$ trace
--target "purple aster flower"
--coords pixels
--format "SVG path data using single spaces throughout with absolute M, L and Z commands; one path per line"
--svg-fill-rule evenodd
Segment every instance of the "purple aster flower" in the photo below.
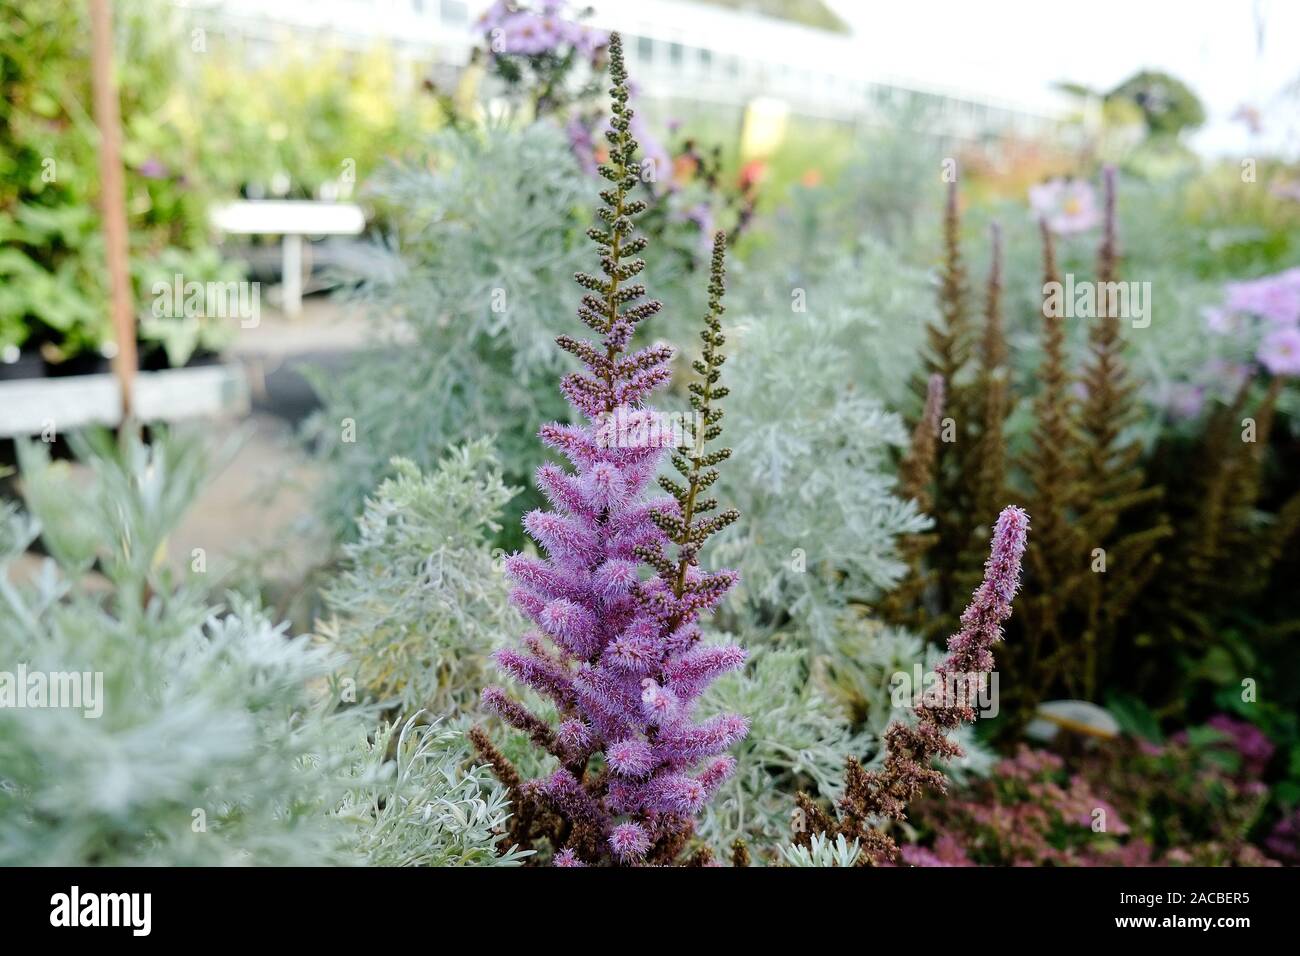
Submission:
M 151 158 L 141 163 L 137 168 L 137 172 L 143 177 L 151 179 L 161 179 L 165 178 L 169 175 L 167 167 L 160 161 L 155 158 Z
M 1183 382 L 1171 383 L 1163 392 L 1162 404 L 1176 420 L 1190 420 L 1198 417 L 1203 407 L 1206 390 L 1204 386 Z
M 608 41 L 606 33 L 585 27 L 573 18 L 566 3 L 549 0 L 532 5 L 498 0 L 478 20 L 478 27 L 492 38 L 491 51 L 497 54 L 532 56 L 553 52 L 559 53 L 570 46 L 592 62 Z
M 1256 315 L 1279 327 L 1295 326 L 1300 320 L 1300 268 L 1294 268 L 1278 274 L 1247 281 L 1229 283 L 1225 289 L 1225 308 L 1231 313 L 1246 313 Z
M 1046 221 L 1050 230 L 1059 235 L 1077 234 L 1096 228 L 1102 218 L 1094 188 L 1088 183 L 1079 180 L 1058 178 L 1030 188 L 1029 199 L 1035 217 Z
M 500 52 L 524 56 L 540 54 L 552 48 L 557 40 L 553 30 L 547 28 L 544 20 L 533 13 L 524 11 L 509 15 L 500 25 Z
M 485 32 L 489 32 L 500 27 L 513 12 L 514 5 L 508 0 L 496 0 L 483 12 L 477 21 L 479 28 Z
M 1272 331 L 1265 336 L 1255 356 L 1272 374 L 1280 376 L 1300 376 L 1300 328 L 1281 328 Z

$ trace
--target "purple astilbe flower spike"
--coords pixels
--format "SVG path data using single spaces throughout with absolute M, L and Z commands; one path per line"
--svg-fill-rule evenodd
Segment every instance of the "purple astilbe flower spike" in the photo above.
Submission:
M 997 521 L 983 580 L 960 619 L 961 629 L 949 639 L 949 653 L 935 669 L 942 674 L 972 677 L 992 671 L 994 664 L 992 648 L 1002 637 L 1002 625 L 1012 614 L 1012 601 L 1020 586 L 1021 567 L 1029 523 L 1028 515 L 1020 508 L 1012 506 L 1003 510 Z M 922 711 L 921 718 L 932 717 L 937 725 L 947 727 L 976 719 L 967 699 L 945 708 Z
M 552 865 L 556 867 L 581 868 L 587 865 L 579 859 L 572 848 L 565 848 L 557 853 L 552 860 Z
M 642 859 L 651 847 L 649 836 L 644 827 L 637 823 L 629 822 L 616 826 L 608 838 L 608 842 L 615 856 L 622 862 L 632 862 Z
M 854 757 L 847 761 L 844 795 L 838 803 L 838 819 L 829 818 L 805 793 L 798 796 L 799 810 L 808 824 L 795 837 L 806 842 L 810 833 L 841 834 L 860 841 L 865 862 L 894 862 L 899 852 L 891 837 L 873 824 L 880 819 L 904 820 L 908 803 L 928 788 L 943 792 L 947 781 L 943 773 L 932 765 L 936 759 L 950 760 L 963 754 L 949 733 L 960 725 L 977 719 L 968 690 L 994 668 L 992 648 L 1002 637 L 1002 625 L 1012 614 L 1012 601 L 1018 590 L 1029 525 L 1028 513 L 1012 505 L 1002 511 L 996 522 L 982 581 L 961 617 L 960 630 L 949 639 L 947 656 L 935 667 L 938 673 L 956 679 L 957 695 L 936 704 L 918 707 L 916 725 L 895 721 L 883 734 L 885 760 L 879 770 L 866 771 Z
M 745 652 L 736 646 L 702 647 L 699 622 L 719 604 L 738 580 L 735 572 L 702 570 L 697 558 L 704 541 L 739 518 L 705 495 L 731 450 L 707 448 L 721 433 L 721 365 L 725 237 L 715 236 L 702 355 L 693 365 L 700 378 L 689 386 L 693 417 L 680 446 L 664 447 L 662 421 L 644 402 L 670 378 L 671 346 L 653 345 L 627 353 L 635 328 L 660 308 L 633 279 L 646 267 L 639 255 L 647 241 L 633 235 L 633 219 L 647 204 L 628 195 L 640 182 L 634 122 L 620 40 L 615 34 L 609 44 L 613 104 L 609 130 L 610 158 L 597 172 L 611 184 L 602 194 L 601 225 L 587 233 L 600 249 L 600 275 L 578 274 L 575 279 L 585 290 L 577 316 L 598 336 L 592 341 L 561 335 L 556 344 L 579 360 L 583 369 L 565 376 L 560 389 L 585 423 L 543 425 L 539 437 L 571 463 L 572 473 L 550 464 L 537 470 L 537 482 L 554 510 L 532 510 L 522 522 L 545 556 L 512 555 L 505 563 L 514 602 L 537 627 L 523 637 L 523 648 L 498 651 L 495 658 L 502 671 L 556 704 L 561 719 L 555 730 L 497 687 L 483 690 L 484 707 L 560 760 L 561 767 L 544 780 L 507 782 L 516 805 L 510 841 L 524 847 L 543 835 L 556 847 L 555 865 L 672 864 L 693 834 L 693 818 L 735 768 L 726 752 L 749 731 L 742 715 L 695 716 L 696 702 L 713 679 L 744 664 Z M 680 478 L 659 477 L 660 497 L 647 493 L 666 454 Z M 495 769 L 508 764 L 499 752 L 484 755 Z

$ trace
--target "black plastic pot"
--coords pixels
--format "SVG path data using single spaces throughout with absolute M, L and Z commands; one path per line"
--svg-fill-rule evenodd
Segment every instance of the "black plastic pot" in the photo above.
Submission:
M 138 368 L 142 371 L 158 371 L 165 370 L 170 367 L 165 349 L 161 345 L 141 343 L 137 346 Z
M 169 361 L 166 351 L 162 346 L 154 344 L 140 344 L 138 354 L 139 358 L 138 366 L 141 371 L 163 371 L 173 368 Z M 185 363 L 184 367 L 206 366 L 220 364 L 221 358 L 219 353 L 203 349 L 197 349 Z
M 207 366 L 220 364 L 222 360 L 220 353 L 204 349 L 199 349 L 194 352 L 186 363 L 186 367 Z
M 109 359 L 97 353 L 82 353 L 58 363 L 45 362 L 46 374 L 50 377 L 61 377 L 77 375 L 85 375 L 105 373 L 111 371 L 111 363 Z
M 11 362 L 0 361 L 0 381 L 8 381 L 43 378 L 46 373 L 45 364 L 39 352 L 33 351 L 21 351 L 15 361 Z

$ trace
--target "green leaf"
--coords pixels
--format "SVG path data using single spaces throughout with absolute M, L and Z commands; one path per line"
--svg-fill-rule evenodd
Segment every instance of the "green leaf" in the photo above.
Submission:
M 1132 695 L 1111 694 L 1106 698 L 1106 706 L 1125 732 L 1156 744 L 1161 744 L 1165 741 L 1157 718 L 1147 705 L 1138 698 Z

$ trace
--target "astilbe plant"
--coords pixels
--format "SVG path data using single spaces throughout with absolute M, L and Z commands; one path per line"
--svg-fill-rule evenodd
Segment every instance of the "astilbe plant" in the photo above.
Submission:
M 832 648 L 812 662 L 813 684 L 848 714 L 853 729 L 865 732 L 871 744 L 854 752 L 867 767 L 884 759 L 879 743 L 890 725 L 911 710 L 913 702 L 900 692 L 898 674 L 914 674 L 918 665 L 924 674 L 935 674 L 947 650 L 922 638 L 919 634 L 856 614 L 843 616 Z M 957 729 L 952 735 L 964 752 L 961 757 L 942 762 L 946 774 L 958 785 L 971 777 L 985 774 L 993 767 L 994 755 L 976 740 L 971 726 Z M 832 791 L 819 787 L 820 794 L 829 797 Z
M 986 285 L 985 314 L 979 350 L 979 443 L 976 449 L 975 485 L 971 493 L 978 533 L 989 528 L 1004 499 L 1006 472 L 1006 455 L 1004 427 L 1009 407 L 1008 354 L 1002 318 L 1002 240 L 1000 227 L 995 224 L 990 229 L 990 262 Z M 975 546 L 982 552 L 982 540 Z
M 1200 466 L 1192 469 L 1184 457 L 1165 447 L 1157 458 L 1157 466 L 1172 478 L 1188 471 L 1194 476 L 1170 495 L 1170 513 L 1177 532 L 1171 560 L 1178 573 L 1164 576 L 1153 589 L 1179 633 L 1199 639 L 1212 635 L 1216 624 L 1205 614 L 1204 608 L 1246 605 L 1270 583 L 1273 568 L 1287 542 L 1300 527 L 1300 492 L 1283 503 L 1274 522 L 1261 521 L 1257 514 L 1263 493 L 1267 452 L 1274 429 L 1276 406 L 1285 380 L 1271 375 L 1264 393 L 1252 410 L 1248 400 L 1257 380 L 1247 376 L 1231 402 L 1214 410 L 1196 447 L 1191 450 Z
M 1085 366 L 1083 378 L 1086 394 L 1079 419 L 1083 438 L 1082 480 L 1088 501 L 1081 520 L 1087 548 L 1104 550 L 1108 561 L 1107 571 L 1089 576 L 1084 634 L 1084 658 L 1079 690 L 1089 699 L 1097 693 L 1100 666 L 1116 641 L 1122 617 L 1149 583 L 1161 559 L 1156 545 L 1172 531 L 1163 520 L 1131 531 L 1135 509 L 1161 500 L 1162 488 L 1148 484 L 1140 464 L 1142 446 L 1125 433 L 1139 410 L 1132 398 L 1135 387 L 1123 357 L 1124 344 L 1119 332 L 1121 317 L 1107 314 L 1106 295 L 1097 295 L 1098 313 L 1089 326 L 1089 361 Z M 1097 276 L 1099 290 L 1118 280 L 1119 252 L 1116 231 L 1116 175 L 1113 166 L 1104 171 L 1105 206 L 1103 239 L 1098 253 Z
M 939 317 L 926 326 L 927 342 L 924 365 L 925 376 L 917 385 L 928 394 L 930 377 L 938 374 L 946 385 L 946 414 L 953 419 L 957 431 L 952 442 L 940 442 L 934 460 L 933 516 L 935 521 L 935 542 L 943 542 L 945 547 L 932 549 L 924 574 L 942 594 L 952 594 L 966 540 L 972 532 L 968 520 L 971 493 L 976 484 L 972 470 L 976 462 L 971 452 L 976 441 L 968 440 L 978 416 L 971 385 L 964 375 L 972 350 L 966 271 L 961 252 L 960 195 L 955 180 L 948 187 L 943 222 L 943 255 L 939 286 Z M 941 618 L 933 621 L 934 628 L 947 626 Z
M 587 233 L 600 249 L 603 278 L 579 272 L 577 282 L 587 290 L 577 314 L 600 340 L 557 339 L 586 369 L 566 376 L 560 390 L 586 424 L 547 424 L 540 430 L 543 441 L 570 460 L 574 474 L 548 463 L 537 470 L 537 483 L 554 508 L 526 514 L 524 527 L 547 554 L 546 560 L 516 553 L 506 561 L 516 603 L 538 627 L 524 637 L 522 650 L 500 650 L 495 659 L 504 672 L 555 703 L 562 720 L 553 728 L 497 686 L 483 690 L 482 705 L 560 761 L 551 776 L 524 782 L 479 728 L 472 739 L 512 792 L 516 813 L 509 840 L 527 849 L 542 835 L 550 840 L 556 865 L 673 863 L 688 845 L 695 815 L 735 768 L 726 750 L 746 734 L 747 721 L 734 713 L 694 722 L 694 702 L 717 676 L 744 663 L 744 652 L 736 646 L 700 646 L 699 619 L 718 604 L 738 579 L 732 571 L 704 572 L 697 561 L 702 544 L 739 517 L 704 495 L 730 451 L 704 449 L 721 434 L 720 381 L 723 236 L 715 239 L 703 352 L 691 390 L 695 419 L 690 449 L 670 455 L 683 480 L 658 479 L 670 497 L 644 498 L 664 451 L 658 416 L 643 402 L 670 380 L 671 347 L 656 344 L 629 354 L 626 349 L 638 324 L 660 310 L 641 284 L 628 282 L 643 270 L 646 239 L 633 237 L 633 219 L 646 204 L 628 197 L 639 181 L 621 40 L 613 34 L 609 46 L 612 106 L 609 162 L 599 168 L 611 187 L 601 192 L 603 226 Z M 643 579 L 642 562 L 655 572 Z
M 945 401 L 945 381 L 937 371 L 929 376 L 924 406 L 913 430 L 908 448 L 899 465 L 899 496 L 915 502 L 920 512 L 929 514 L 933 506 L 933 495 L 930 487 L 936 461 Z M 899 625 L 918 626 L 922 617 L 920 607 L 926 582 L 922 569 L 923 556 L 939 539 L 932 530 L 903 536 L 897 544 L 900 555 L 907 565 L 909 574 L 879 602 L 878 610 L 883 618 Z
M 1157 633 L 1171 649 L 1193 661 L 1222 662 L 1216 667 L 1201 666 L 1196 677 L 1238 696 L 1243 675 L 1284 688 L 1290 686 L 1282 675 L 1294 672 L 1290 649 L 1297 626 L 1294 541 L 1300 532 L 1300 493 L 1287 466 L 1289 438 L 1285 421 L 1277 422 L 1276 407 L 1286 380 L 1261 372 L 1241 383 L 1235 396 L 1209 413 L 1199 436 L 1166 435 L 1151 458 L 1150 471 L 1167 489 L 1165 504 L 1175 535 L 1164 543 L 1162 572 L 1141 596 L 1134 610 L 1137 633 Z M 1118 646 L 1110 668 L 1144 691 L 1144 700 L 1162 717 L 1182 716 L 1198 698 L 1177 683 L 1180 674 L 1162 666 L 1147 648 L 1124 643 Z M 1294 715 L 1295 696 L 1285 691 L 1270 702 Z
M 1079 460 L 1081 438 L 1070 388 L 1071 380 L 1066 353 L 1065 318 L 1049 307 L 1045 295 L 1041 312 L 1042 359 L 1037 372 L 1040 387 L 1033 400 L 1034 422 L 1030 446 L 1021 464 L 1030 490 L 1029 504 L 1035 517 L 1037 533 L 1026 551 L 1027 578 L 1031 583 L 1021 608 L 1023 647 L 1020 654 L 1013 655 L 1004 663 L 1015 684 L 1031 699 L 1039 698 L 1046 689 L 1038 684 L 1040 674 L 1051 669 L 1040 667 L 1041 656 L 1065 642 L 1070 598 L 1079 591 L 1087 572 L 1080 530 L 1075 520 L 1080 507 Z M 1044 289 L 1060 282 L 1053 234 L 1046 219 L 1040 219 Z
M 973 335 L 962 313 L 965 300 L 957 239 L 955 191 L 950 192 L 945 227 L 945 281 L 941 284 L 942 324 L 932 327 L 929 369 L 952 368 L 966 385 L 949 389 L 958 450 L 941 443 L 930 481 L 939 543 L 922 554 L 918 581 L 907 593 L 948 601 L 975 572 L 978 558 L 970 543 L 979 540 L 1006 485 L 1027 485 L 1030 503 L 1045 529 L 1028 560 L 1034 595 L 1016 629 L 1018 639 L 1007 655 L 1009 726 L 1018 726 L 1040 700 L 1056 690 L 1094 699 L 1108 672 L 1121 631 L 1131 625 L 1137 605 L 1163 558 L 1170 529 L 1160 512 L 1161 489 L 1148 480 L 1142 466 L 1142 444 L 1132 432 L 1139 410 L 1118 317 L 1106 314 L 1108 286 L 1120 276 L 1113 170 L 1106 170 L 1103 239 L 1097 255 L 1098 313 L 1088 325 L 1088 354 L 1076 378 L 1068 369 L 1063 321 L 1050 306 L 1046 285 L 1041 306 L 1043 353 L 1033 405 L 1032 448 L 1022 461 L 1009 461 L 1004 435 L 1008 410 L 1016 404 L 1010 390 L 1000 304 L 1002 285 L 996 232 L 979 349 L 958 348 L 959 335 Z M 1051 232 L 1043 227 L 1044 283 L 1059 282 Z M 922 612 L 920 600 L 891 610 L 892 621 Z M 932 619 L 931 628 L 947 627 L 958 606 L 950 605 Z M 1085 390 L 1082 402 L 1072 400 L 1076 383 Z
M 919 429 L 934 413 L 930 399 L 934 376 L 941 378 L 945 391 L 945 413 L 953 431 L 937 444 L 934 453 L 909 462 L 903 474 L 917 501 L 926 503 L 935 523 L 935 534 L 913 540 L 909 556 L 917 580 L 908 583 L 884 608 L 887 618 L 897 623 L 913 623 L 923 617 L 929 637 L 937 636 L 954 626 L 957 607 L 940 606 L 937 613 L 922 614 L 922 598 L 928 592 L 952 596 L 979 582 L 984 542 L 1001 503 L 1006 482 L 1006 455 L 1003 429 L 1011 405 L 1008 359 L 1002 315 L 1002 267 L 1001 232 L 997 224 L 991 228 L 991 252 L 982 323 L 977 335 L 970 318 L 970 293 L 961 246 L 960 193 L 955 179 L 948 187 L 943 222 L 943 257 L 939 272 L 938 316 L 926 326 L 927 343 L 921 383 L 927 399 L 915 426 Z
M 799 794 L 795 844 L 812 848 L 812 835 L 842 836 L 860 843 L 862 864 L 894 862 L 899 854 L 893 838 L 877 825 L 883 821 L 905 819 L 908 803 L 929 788 L 943 792 L 946 778 L 933 762 L 960 756 L 961 748 L 950 736 L 954 730 L 977 719 L 972 703 L 976 687 L 994 668 L 993 647 L 1002 637 L 1002 624 L 1011 616 L 1012 600 L 1019 587 L 1029 521 L 1026 512 L 1011 505 L 1002 511 L 996 523 L 982 582 L 961 617 L 961 629 L 949 639 L 948 654 L 935 669 L 956 691 L 916 707 L 916 723 L 894 722 L 883 735 L 885 755 L 881 768 L 868 771 L 853 757 L 847 763 L 844 794 L 837 803 L 837 812 L 831 816 L 805 794 Z

